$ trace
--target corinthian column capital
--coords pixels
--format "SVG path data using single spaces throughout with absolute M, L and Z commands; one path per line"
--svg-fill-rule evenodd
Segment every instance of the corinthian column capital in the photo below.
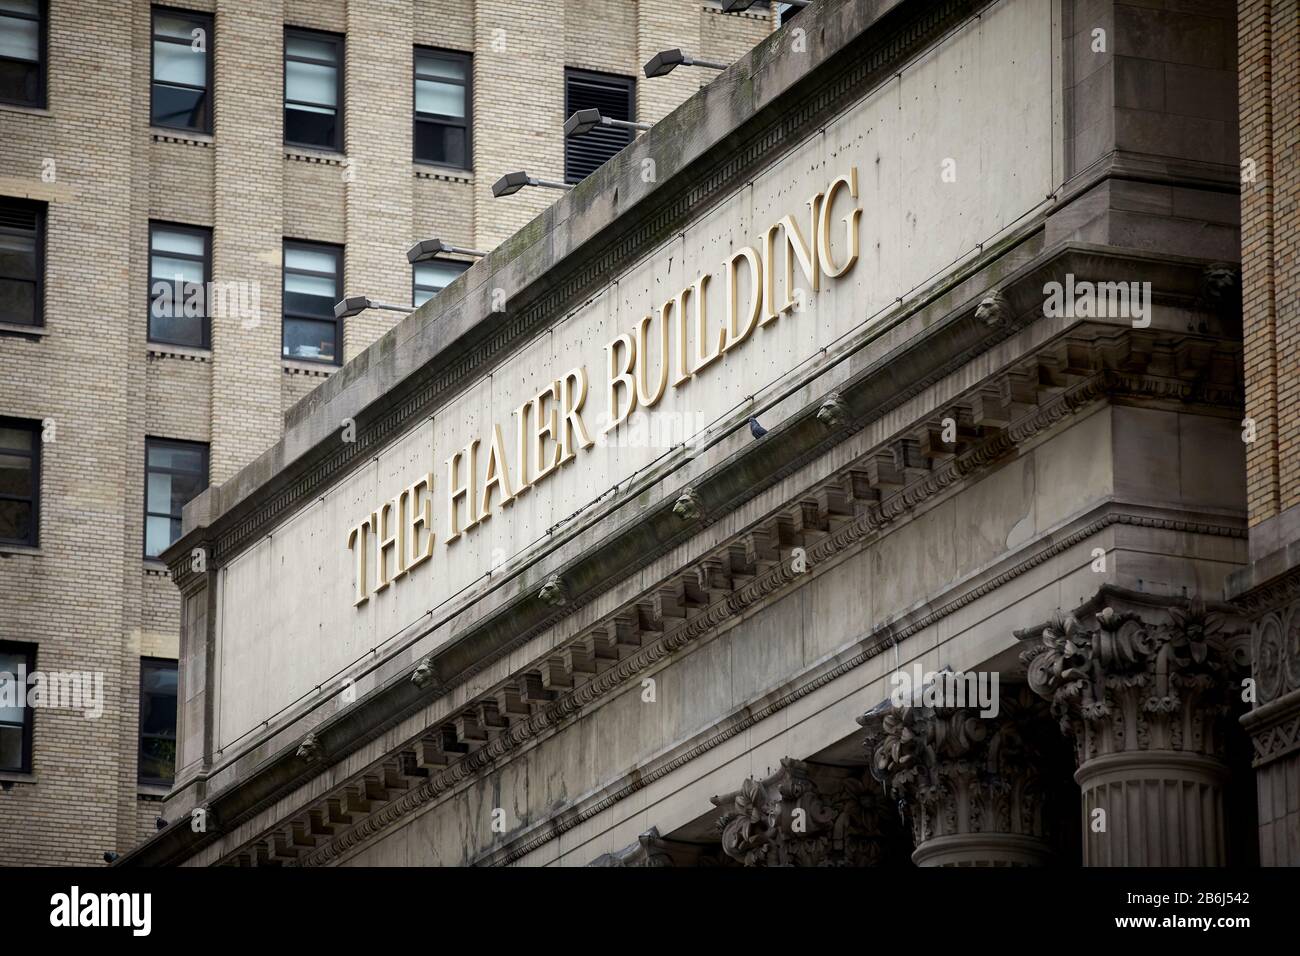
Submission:
M 882 864 L 885 854 L 883 827 L 887 830 L 889 815 L 869 777 L 814 766 L 798 760 L 783 758 L 779 770 L 762 779 L 746 778 L 739 790 L 710 799 L 722 812 L 717 822 L 724 854 L 746 866 L 870 866 Z
M 1064 733 L 1073 739 L 1078 765 L 1075 777 L 1082 790 L 1083 859 L 1087 865 L 1221 865 L 1227 860 L 1223 787 L 1228 775 L 1224 754 L 1229 715 L 1248 659 L 1248 637 L 1227 606 L 1209 608 L 1200 599 L 1161 605 L 1154 597 L 1106 586 L 1088 605 L 1016 635 L 1028 644 L 1022 655 L 1031 689 L 1048 701 Z
M 1208 609 L 1203 601 L 1196 599 L 1160 610 L 1124 608 L 1119 600 L 1110 600 L 1095 613 L 1058 615 L 1043 626 L 1016 633 L 1028 646 L 1021 654 L 1031 688 L 1048 702 L 1063 731 L 1074 739 L 1080 763 L 1108 754 L 1167 749 L 1219 758 L 1223 751 L 1222 726 L 1236 679 L 1244 674 L 1247 638 L 1228 614 Z M 1114 598 L 1116 593 L 1103 592 L 1103 597 Z
M 900 705 L 888 701 L 860 718 L 874 775 L 911 819 L 916 849 L 912 859 L 919 865 L 1032 865 L 1045 863 L 1051 852 L 1046 841 L 1043 786 L 1040 779 L 1041 753 L 1030 725 L 1046 716 L 1045 706 L 1023 687 L 1000 696 L 996 713 L 988 717 L 971 708 Z

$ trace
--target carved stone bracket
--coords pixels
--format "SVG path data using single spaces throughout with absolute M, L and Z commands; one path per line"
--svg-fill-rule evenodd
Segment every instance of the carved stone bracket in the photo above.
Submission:
M 1045 793 L 1040 774 L 1043 756 L 1032 725 L 1045 719 L 1047 710 L 1024 686 L 1002 694 L 996 714 L 983 716 L 974 708 L 898 705 L 887 701 L 858 719 L 867 730 L 866 743 L 873 772 L 912 823 L 915 864 L 925 866 L 980 865 L 1043 865 L 1052 855 L 1046 832 Z
M 789 758 L 782 758 L 780 770 L 763 779 L 747 778 L 738 791 L 711 798 L 722 811 L 717 824 L 722 836 L 722 851 L 730 858 L 746 866 L 873 866 L 885 863 L 888 814 L 878 790 L 865 775 L 838 773 Z

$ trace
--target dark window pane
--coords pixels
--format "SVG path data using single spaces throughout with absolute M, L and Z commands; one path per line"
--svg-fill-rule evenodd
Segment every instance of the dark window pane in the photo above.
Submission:
M 172 781 L 174 774 L 176 744 L 175 739 L 147 738 L 141 740 L 141 749 L 139 761 L 139 779 L 145 781 Z
M 33 529 L 32 524 L 32 505 L 27 502 L 0 500 L 0 539 L 13 542 L 27 543 L 31 541 Z
M 153 88 L 152 117 L 151 122 L 156 125 L 177 128 L 200 130 L 207 129 L 207 91 L 167 86 L 156 82 Z
M 283 353 L 287 357 L 328 360 L 333 360 L 335 355 L 335 324 L 308 320 L 285 319 Z
M 12 278 L 37 279 L 35 231 L 24 234 L 16 234 L 10 231 L 0 231 L 0 276 Z
M 27 325 L 35 325 L 37 321 L 37 287 L 35 282 L 0 278 L 0 322 Z
M 32 430 L 28 428 L 17 428 L 0 425 L 0 450 L 11 451 L 31 451 L 34 446 L 34 436 Z
M 466 130 L 462 127 L 456 127 L 428 121 L 416 122 L 415 137 L 415 153 L 417 159 L 463 168 L 469 167 L 466 146 Z
M 163 468 L 188 471 L 197 474 L 206 473 L 205 458 L 205 451 L 199 447 L 157 443 L 150 445 L 148 453 L 149 467 L 154 468 Z
M 0 450 L 0 495 L 33 496 L 32 477 L 33 459 L 28 455 L 12 455 Z
M 206 487 L 208 467 L 206 446 L 149 440 L 146 451 L 145 528 L 145 555 L 151 557 L 159 555 L 180 536 L 181 524 L 180 518 L 183 506 Z
M 205 322 L 203 317 L 187 317 L 183 313 L 178 315 L 150 315 L 150 336 L 151 341 L 201 348 L 205 347 L 204 336 L 204 328 Z
M 13 102 L 36 105 L 39 101 L 40 71 L 39 65 L 15 60 L 0 59 L 0 99 Z
M 5 725 L 0 725 L 0 768 L 12 770 L 18 770 L 25 767 L 23 748 L 24 732 L 21 726 L 16 727 Z
M 330 149 L 335 148 L 337 123 L 333 112 L 323 112 L 309 111 L 296 107 L 285 107 L 285 137 L 288 142 Z
M 175 771 L 178 688 L 176 663 L 144 660 L 141 664 L 141 672 L 138 776 L 143 782 L 171 781 Z

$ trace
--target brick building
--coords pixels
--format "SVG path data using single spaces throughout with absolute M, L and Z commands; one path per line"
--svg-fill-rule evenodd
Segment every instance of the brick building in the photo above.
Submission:
M 413 241 L 435 235 L 469 249 L 489 250 L 551 204 L 557 193 L 539 188 L 494 200 L 491 182 L 516 168 L 553 180 L 566 178 L 564 115 L 585 90 L 627 98 L 628 119 L 656 122 L 715 75 L 685 68 L 654 82 L 640 78 L 640 64 L 667 47 L 730 63 L 775 27 L 767 5 L 730 15 L 708 0 L 476 0 L 452 4 L 421 0 L 179 0 L 164 7 L 139 0 L 14 0 L 0 4 L 0 469 L 0 669 L 103 675 L 102 716 L 86 720 L 83 707 L 0 708 L 0 864 L 92 864 L 151 833 L 171 771 L 180 602 L 157 555 L 179 534 L 179 507 L 198 487 L 225 481 L 281 437 L 284 413 L 395 324 L 395 314 L 370 310 L 336 325 L 327 306 L 346 292 L 401 304 L 434 292 L 458 266 L 413 273 L 404 252 Z M 198 310 L 159 306 L 160 297 L 203 290 Z
M 1240 0 L 1238 16 L 1241 184 L 1242 296 L 1246 415 L 1242 437 L 1246 439 L 1250 565 L 1230 577 L 1226 589 L 1251 620 L 1253 671 L 1257 694 L 1252 711 L 1242 720 L 1252 738 L 1257 776 L 1261 862 L 1267 865 L 1300 865 L 1300 313 L 1300 168 L 1296 160 L 1300 139 L 1300 5 L 1294 0 Z

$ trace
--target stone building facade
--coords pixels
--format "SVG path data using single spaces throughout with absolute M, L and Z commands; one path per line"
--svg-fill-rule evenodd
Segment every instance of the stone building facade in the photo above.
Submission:
M 165 555 L 183 597 L 179 777 L 163 808 L 168 825 L 123 865 L 1187 865 L 1278 862 L 1264 834 L 1287 827 L 1251 762 L 1291 774 L 1289 757 L 1259 758 L 1262 728 L 1286 707 L 1285 687 L 1263 675 L 1274 633 L 1231 584 L 1255 572 L 1257 487 L 1242 424 L 1260 368 L 1251 306 L 1241 307 L 1241 141 L 1283 137 L 1278 107 L 1237 114 L 1238 5 L 1016 0 L 820 0 L 769 38 L 384 337 L 289 416 L 282 441 L 186 508 L 185 536 Z M 1294 6 L 1274 16 L 1273 44 L 1293 42 Z
M 636 119 L 657 121 L 712 76 L 689 69 L 651 85 L 638 76 L 647 51 L 675 46 L 729 62 L 771 32 L 773 21 L 764 4 L 745 14 L 725 14 L 708 0 L 476 0 L 448 4 L 429 0 L 180 0 L 170 3 L 38 0 L 27 17 L 4 20 L 6 55 L 33 37 L 45 90 L 35 103 L 0 102 L 0 205 L 24 200 L 40 210 L 44 316 L 37 325 L 0 324 L 0 418 L 39 425 L 39 528 L 33 544 L 0 542 L 0 649 L 33 654 L 38 670 L 103 674 L 104 714 L 93 721 L 70 709 L 39 709 L 32 717 L 25 769 L 0 772 L 0 864 L 96 864 L 106 851 L 124 851 L 154 831 L 165 787 L 138 783 L 141 660 L 176 661 L 180 608 L 164 564 L 144 555 L 146 440 L 167 438 L 206 448 L 210 481 L 222 484 L 281 437 L 285 415 L 338 368 L 282 357 L 282 246 L 287 238 L 339 246 L 345 290 L 400 304 L 412 301 L 412 270 L 404 255 L 411 242 L 435 235 L 470 249 L 489 249 L 532 219 L 554 197 L 536 188 L 505 201 L 492 199 L 492 180 L 513 168 L 563 178 L 566 69 L 636 78 Z M 210 340 L 202 348 L 150 340 L 150 223 L 178 224 L 208 231 L 208 278 L 260 295 L 259 314 L 210 320 Z M 469 56 L 472 159 L 466 169 L 413 160 L 413 51 L 420 47 Z M 285 144 L 284 53 L 287 27 L 343 38 L 338 72 L 343 133 L 338 151 Z M 155 50 L 156 14 L 211 15 L 207 51 L 210 133 L 158 126 L 151 111 L 151 80 L 166 48 Z M 345 322 L 341 359 L 355 359 L 396 323 L 392 313 L 370 311 Z

